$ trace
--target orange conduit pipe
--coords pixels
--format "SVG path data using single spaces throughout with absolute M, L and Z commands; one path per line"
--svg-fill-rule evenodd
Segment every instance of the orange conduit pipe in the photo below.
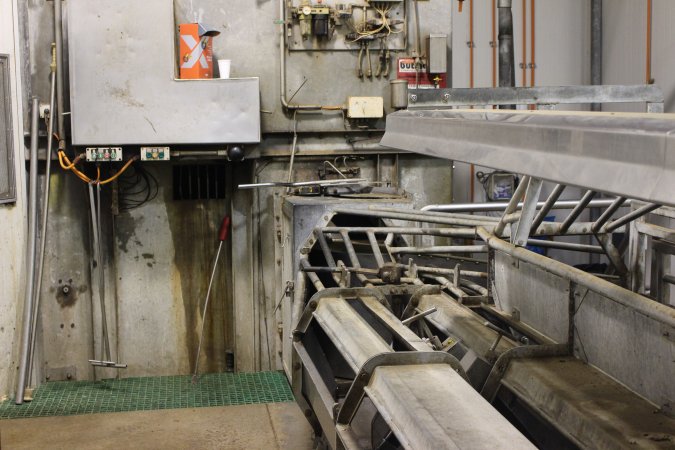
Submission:
M 653 9 L 652 0 L 647 0 L 647 19 L 646 42 L 646 84 L 652 84 L 652 27 Z
M 530 28 L 530 50 L 531 54 L 530 59 L 530 86 L 534 87 L 536 84 L 535 80 L 536 64 L 536 23 L 535 4 L 535 0 L 531 0 L 530 15 L 531 13 Z
M 527 86 L 527 22 L 527 0 L 522 0 L 522 85 L 523 87 Z

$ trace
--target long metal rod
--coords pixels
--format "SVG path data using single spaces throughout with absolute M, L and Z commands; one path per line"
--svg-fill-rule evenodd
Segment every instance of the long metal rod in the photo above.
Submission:
M 421 247 L 391 247 L 390 250 L 392 254 L 425 254 L 448 253 L 483 253 L 487 252 L 487 247 L 484 245 L 476 245 L 472 246 L 443 246 Z
M 218 265 L 218 263 L 224 241 L 220 240 L 218 247 L 211 274 L 207 290 L 204 306 L 202 313 L 202 321 L 199 341 L 192 380 L 193 384 L 197 381 L 200 356 L 204 337 L 205 323 L 212 287 Z
M 65 150 L 65 105 L 64 94 L 63 45 L 62 28 L 63 24 L 62 13 L 62 0 L 54 0 L 54 29 L 56 56 L 56 77 L 57 117 L 57 131 L 59 138 L 59 150 Z
M 602 247 L 590 245 L 546 240 L 528 239 L 528 246 L 534 246 L 557 249 L 591 253 L 600 254 L 604 253 Z
M 486 212 L 495 212 L 504 211 L 508 205 L 508 202 L 488 202 L 484 203 L 462 203 L 442 205 L 427 205 L 419 210 L 428 213 L 432 212 L 443 213 Z M 558 184 L 554 189 L 549 197 L 545 202 L 538 202 L 537 207 L 540 211 L 544 211 L 542 221 L 551 210 L 573 209 L 580 203 L 581 199 L 577 200 L 566 200 L 549 202 L 551 198 L 559 198 L 566 186 Z M 615 200 L 609 199 L 597 199 L 592 201 L 587 207 L 594 208 L 605 208 L 611 206 Z M 381 211 L 387 211 L 391 208 L 372 208 L 370 209 Z M 621 206 L 630 206 L 631 201 L 625 200 Z M 517 207 L 517 210 L 522 210 L 524 203 L 520 202 Z M 484 220 L 498 220 L 497 218 L 485 216 Z M 483 219 L 482 217 L 473 215 L 474 219 Z
M 28 367 L 30 340 L 32 334 L 31 330 L 33 306 L 37 239 L 37 200 L 38 178 L 39 100 L 35 96 L 32 101 L 30 156 L 29 174 L 28 235 L 27 268 L 25 280 L 26 286 L 25 293 L 21 347 L 19 371 L 15 396 L 15 402 L 18 406 L 23 403 Z
M 495 229 L 495 235 L 501 235 L 504 231 L 506 224 L 505 218 L 516 211 L 516 209 L 520 201 L 523 197 L 526 191 L 529 184 L 530 178 L 529 176 L 525 176 L 521 181 L 514 193 L 510 201 L 505 210 L 501 220 L 500 220 Z
M 33 368 L 37 331 L 37 326 L 41 297 L 41 291 L 47 235 L 48 217 L 50 194 L 51 160 L 54 140 L 53 138 L 55 117 L 57 113 L 56 108 L 56 100 L 55 95 L 56 89 L 56 74 L 53 70 L 50 77 L 50 84 L 51 88 L 50 97 L 50 106 L 47 136 L 48 142 L 45 163 L 45 182 L 43 194 L 42 209 L 41 237 L 36 280 L 36 286 L 34 294 L 34 300 L 32 316 L 31 335 L 28 369 L 25 383 L 29 386 Z
M 598 232 L 611 218 L 615 214 L 618 209 L 624 205 L 626 198 L 624 197 L 619 197 L 607 208 L 594 224 L 592 228 L 592 232 Z
M 609 233 L 616 231 L 619 228 L 643 216 L 660 208 L 663 205 L 655 204 L 646 204 L 638 209 L 610 223 L 605 227 L 605 231 Z
M 535 218 L 532 227 L 532 231 L 536 230 L 545 220 L 551 210 L 557 205 L 565 202 L 559 202 L 558 200 L 564 191 L 566 186 L 561 184 L 557 184 L 545 202 L 540 206 L 538 205 L 539 212 Z M 573 204 L 572 209 L 578 205 L 578 201 L 572 201 Z
M 667 306 L 660 304 L 617 285 L 565 264 L 513 245 L 497 237 L 480 226 L 477 231 L 479 235 L 487 244 L 491 248 L 509 255 L 521 261 L 529 263 L 557 276 L 573 281 L 578 284 L 617 303 L 667 326 L 675 328 L 675 310 Z
M 315 273 L 311 272 L 302 272 L 306 273 L 312 283 L 317 291 L 321 291 L 325 289 L 325 287 L 319 278 Z M 301 268 L 305 269 L 311 266 L 309 262 L 305 257 L 300 262 Z
M 439 224 L 454 226 L 458 226 L 457 221 L 451 218 L 444 218 L 412 213 L 393 213 L 354 209 L 336 209 L 332 211 L 338 214 L 353 215 L 377 218 L 383 218 Z M 466 225 L 458 225 L 468 228 L 459 228 L 447 230 L 430 229 L 429 235 L 443 232 L 448 234 L 438 234 L 443 236 L 472 238 L 476 236 L 475 226 L 481 226 L 491 231 L 495 230 L 493 226 L 488 226 L 484 223 Z M 552 236 L 561 235 L 560 231 L 561 223 L 551 222 L 545 222 L 531 235 L 537 236 Z M 565 235 L 587 235 L 592 234 L 590 230 L 593 222 L 583 223 L 579 222 L 572 225 Z M 509 231 L 505 230 L 502 236 L 509 237 Z M 417 234 L 425 234 L 423 231 Z M 350 232 L 355 231 L 350 228 Z
M 568 216 L 564 221 L 561 228 L 561 233 L 563 234 L 567 232 L 571 226 L 578 218 L 583 212 L 597 194 L 598 193 L 589 189 L 584 195 L 579 203 Z

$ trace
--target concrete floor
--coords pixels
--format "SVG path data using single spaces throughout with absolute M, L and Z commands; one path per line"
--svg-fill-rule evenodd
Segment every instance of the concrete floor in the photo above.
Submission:
M 312 450 L 311 428 L 295 403 L 277 403 L 224 407 L 147 411 L 60 417 L 8 420 L 0 421 L 0 450 L 27 449 L 86 449 L 90 450 L 130 448 L 147 449 L 276 449 Z

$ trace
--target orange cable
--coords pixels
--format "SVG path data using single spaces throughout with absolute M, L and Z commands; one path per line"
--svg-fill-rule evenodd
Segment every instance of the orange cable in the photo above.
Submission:
M 652 84 L 652 16 L 653 18 L 652 9 L 652 0 L 647 0 L 647 19 L 646 42 L 646 84 Z
M 139 156 L 135 156 L 129 160 L 115 175 L 104 181 L 102 181 L 98 184 L 104 185 L 110 183 L 114 181 L 126 171 L 130 165 L 134 162 L 139 159 Z
M 535 4 L 535 0 L 531 0 L 531 8 L 530 15 L 531 13 L 530 28 L 531 26 L 530 33 L 530 50 L 531 54 L 530 69 L 530 86 L 534 87 L 536 84 L 535 71 L 536 73 L 536 54 L 535 50 L 536 40 L 536 23 Z
M 522 65 L 521 69 L 522 73 L 522 85 L 523 87 L 527 86 L 527 37 L 527 0 L 522 0 Z

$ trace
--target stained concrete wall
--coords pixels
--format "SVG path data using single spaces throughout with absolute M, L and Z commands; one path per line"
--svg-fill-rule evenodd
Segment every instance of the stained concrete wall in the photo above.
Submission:
M 17 2 L 13 0 L 0 0 L 0 54 L 10 55 L 11 83 L 11 107 L 14 127 L 12 136 L 15 153 L 15 165 L 17 189 L 17 200 L 16 204 L 0 205 L 0 270 L 0 285 L 2 289 L 0 296 L 0 398 L 9 393 L 13 388 L 16 374 L 18 347 L 21 325 L 23 294 L 23 281 L 25 260 L 24 256 L 26 225 L 26 198 L 24 160 L 22 105 L 25 99 L 22 97 L 21 56 L 17 42 L 19 31 L 17 16 Z

